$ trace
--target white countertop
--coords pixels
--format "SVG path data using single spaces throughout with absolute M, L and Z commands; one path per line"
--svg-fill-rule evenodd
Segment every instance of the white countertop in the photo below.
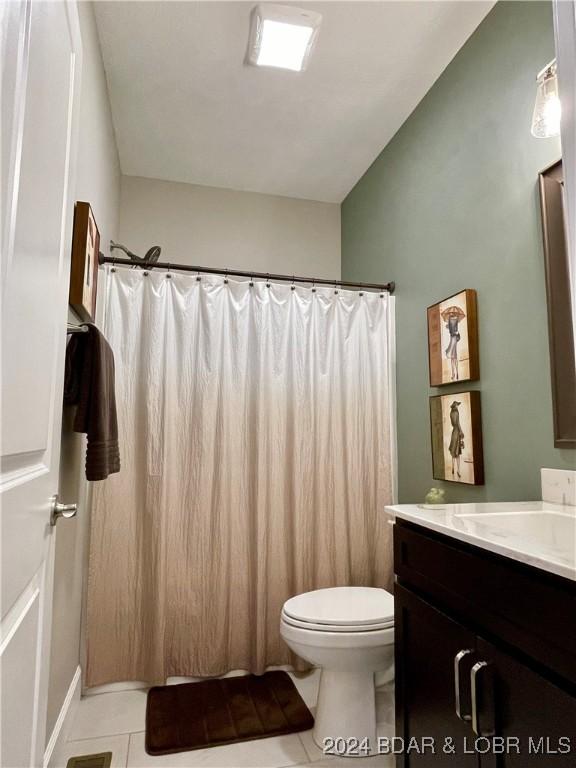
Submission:
M 576 507 L 538 501 L 534 502 L 516 502 L 427 505 L 399 505 L 386 507 L 386 514 L 419 525 L 450 537 L 563 577 L 576 581 Z

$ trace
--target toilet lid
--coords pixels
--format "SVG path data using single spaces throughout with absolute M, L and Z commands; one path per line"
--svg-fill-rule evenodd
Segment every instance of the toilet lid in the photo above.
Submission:
M 358 625 L 333 625 L 308 622 L 295 619 L 282 612 L 281 618 L 283 623 L 294 627 L 321 632 L 335 632 L 346 633 L 363 632 L 363 633 L 381 630 L 393 630 L 394 626 L 393 617 L 388 619 L 381 623 Z
M 283 611 L 286 617 L 306 623 L 336 627 L 369 627 L 373 625 L 389 625 L 393 623 L 394 613 L 394 600 L 392 595 L 383 589 L 363 587 L 337 587 L 308 592 L 291 598 L 284 604 Z

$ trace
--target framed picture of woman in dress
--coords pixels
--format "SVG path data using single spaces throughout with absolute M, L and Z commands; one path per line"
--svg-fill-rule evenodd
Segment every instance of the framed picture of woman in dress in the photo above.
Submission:
M 480 391 L 468 391 L 453 394 L 430 397 L 430 411 L 431 427 L 433 474 L 434 479 L 477 485 L 482 485 L 484 481 Z
M 438 386 L 458 382 L 475 380 L 479 379 L 479 363 L 476 290 L 466 289 L 428 308 L 428 337 L 430 386 Z

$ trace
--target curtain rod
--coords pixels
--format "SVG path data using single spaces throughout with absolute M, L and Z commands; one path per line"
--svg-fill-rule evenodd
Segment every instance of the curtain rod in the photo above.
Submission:
M 391 294 L 396 290 L 394 281 L 383 284 L 378 284 L 359 282 L 353 282 L 320 278 L 305 277 L 229 269 L 222 269 L 165 262 L 152 262 L 142 261 L 137 263 L 127 258 L 117 258 L 99 253 L 99 264 L 109 264 L 123 266 L 137 266 L 141 268 L 175 270 L 190 272 L 221 275 L 226 276 L 234 276 L 257 279 L 288 282 L 309 283 L 315 285 L 321 285 L 368 289 L 379 291 L 386 291 Z

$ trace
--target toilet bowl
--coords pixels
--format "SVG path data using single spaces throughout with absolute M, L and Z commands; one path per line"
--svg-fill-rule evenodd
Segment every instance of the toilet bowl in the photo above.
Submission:
M 323 750 L 334 740 L 340 740 L 338 750 L 352 756 L 365 756 L 366 750 L 354 750 L 354 744 L 364 745 L 370 754 L 377 753 L 375 690 L 375 673 L 386 673 L 386 679 L 392 679 L 394 666 L 394 597 L 383 589 L 360 587 L 337 587 L 305 593 L 289 599 L 284 605 L 281 616 L 280 628 L 281 636 L 295 654 L 321 669 L 321 674 L 313 735 L 314 741 Z

